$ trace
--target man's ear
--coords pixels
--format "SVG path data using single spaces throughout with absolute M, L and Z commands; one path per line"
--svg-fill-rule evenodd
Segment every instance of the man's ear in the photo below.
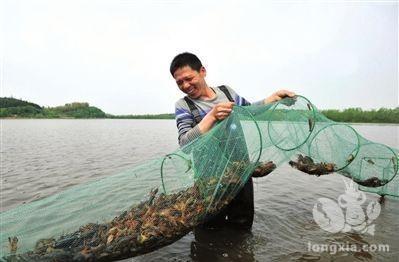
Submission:
M 204 66 L 203 65 L 200 69 L 200 73 L 202 77 L 206 77 L 206 70 Z

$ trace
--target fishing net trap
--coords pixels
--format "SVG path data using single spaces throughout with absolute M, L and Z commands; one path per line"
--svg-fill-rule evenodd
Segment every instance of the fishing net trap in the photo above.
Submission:
M 398 159 L 398 150 L 366 139 L 360 135 L 349 125 L 332 121 L 323 116 L 309 100 L 301 96 L 287 98 L 275 103 L 261 106 L 235 106 L 230 116 L 216 125 L 212 130 L 180 149 L 116 175 L 81 185 L 43 199 L 29 203 L 1 213 L 0 221 L 1 261 L 108 261 L 131 257 L 149 252 L 173 242 L 182 237 L 199 224 L 205 222 L 228 205 L 254 172 L 264 174 L 271 172 L 275 167 L 287 162 L 293 167 L 306 173 L 317 176 L 334 173 L 338 173 L 353 180 L 360 185 L 360 189 L 382 195 L 399 196 Z

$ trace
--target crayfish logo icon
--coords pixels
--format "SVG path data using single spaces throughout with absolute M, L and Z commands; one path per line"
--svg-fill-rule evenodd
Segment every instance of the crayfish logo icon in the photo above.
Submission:
M 369 202 L 365 213 L 362 206 L 366 201 L 366 197 L 365 193 L 358 190 L 357 186 L 351 181 L 347 183 L 344 179 L 345 187 L 345 194 L 340 195 L 337 202 L 328 198 L 319 198 L 313 208 L 313 216 L 315 221 L 322 229 L 332 233 L 354 231 L 360 233 L 366 233 L 374 236 L 375 226 L 372 222 L 379 216 L 381 209 L 379 202 L 373 201 Z

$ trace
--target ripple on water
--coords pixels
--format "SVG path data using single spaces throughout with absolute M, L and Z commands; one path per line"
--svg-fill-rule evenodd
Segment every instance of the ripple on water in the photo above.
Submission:
M 282 165 L 267 177 L 255 179 L 255 205 L 256 211 L 254 224 L 251 235 L 231 230 L 213 233 L 208 232 L 197 240 L 192 232 L 175 243 L 149 254 L 125 261 L 318 261 L 369 261 L 398 261 L 399 247 L 399 200 L 388 199 L 382 207 L 381 215 L 375 220 L 376 230 L 375 236 L 363 235 L 359 236 L 343 233 L 331 234 L 321 229 L 313 220 L 312 209 L 318 198 L 323 197 L 336 201 L 339 195 L 345 193 L 342 177 L 336 174 L 318 177 L 310 176 L 293 169 L 287 165 Z M 1 199 L 2 209 L 9 209 L 25 202 L 30 202 L 53 194 L 83 183 L 116 174 L 153 158 L 170 152 L 177 148 L 176 126 L 174 120 L 17 120 L 3 120 L 3 143 L 0 154 L 3 162 Z M 390 244 L 390 252 L 360 253 L 348 252 L 333 254 L 322 252 L 312 252 L 308 250 L 308 243 L 321 244 L 342 243 L 346 241 L 349 243 Z M 399 148 L 396 138 L 399 126 L 354 126 L 371 139 Z M 373 194 L 366 194 L 369 200 L 377 199 Z

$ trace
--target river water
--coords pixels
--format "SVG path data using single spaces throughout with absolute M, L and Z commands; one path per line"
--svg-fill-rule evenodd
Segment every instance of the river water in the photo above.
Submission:
M 374 220 L 375 234 L 345 233 L 330 233 L 320 228 L 313 218 L 312 210 L 320 197 L 329 198 L 336 201 L 341 194 L 345 193 L 345 187 L 342 176 L 336 175 L 317 177 L 307 175 L 291 168 L 287 165 L 282 165 L 267 177 L 255 179 L 255 218 L 252 232 L 243 232 L 232 229 L 204 232 L 195 236 L 192 232 L 171 245 L 151 253 L 125 261 L 355 261 L 399 261 L 399 199 L 388 198 L 381 206 L 381 212 L 378 218 Z M 1 212 L 12 208 L 62 191 L 73 186 L 122 172 L 148 159 L 158 157 L 177 149 L 177 132 L 174 120 L 110 120 L 1 120 Z M 352 125 L 366 139 L 399 148 L 399 125 Z M 370 249 L 383 247 L 378 251 L 348 250 L 354 246 L 364 245 Z M 378 196 L 370 193 L 366 193 L 367 201 L 378 201 Z M 329 251 L 322 250 L 328 245 Z

